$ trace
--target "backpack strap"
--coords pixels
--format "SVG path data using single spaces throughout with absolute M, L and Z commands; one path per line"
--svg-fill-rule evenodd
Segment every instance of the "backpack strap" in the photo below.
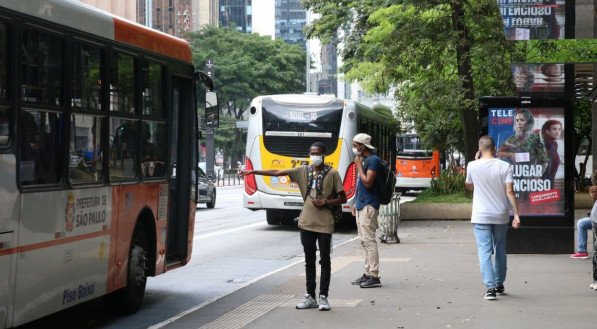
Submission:
M 316 180 L 315 184 L 317 185 L 315 186 L 317 194 L 321 194 L 323 182 L 323 180 L 328 172 L 330 171 L 331 167 L 327 165 L 325 165 L 323 169 L 320 173 L 320 174 L 315 177 L 314 171 L 314 167 L 312 165 L 308 165 L 307 168 L 307 181 L 308 183 L 307 188 L 306 195 L 309 195 L 311 191 L 313 184 L 313 180 L 315 179 Z
M 313 181 L 314 169 L 312 165 L 308 165 L 307 168 L 306 175 L 307 173 L 307 184 L 306 193 L 305 197 L 309 195 L 311 191 Z

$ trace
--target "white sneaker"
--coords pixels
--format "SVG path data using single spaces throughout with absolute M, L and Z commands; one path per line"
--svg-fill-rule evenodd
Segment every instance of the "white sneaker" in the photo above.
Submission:
M 331 309 L 326 295 L 320 295 L 319 298 L 319 310 L 322 311 L 327 311 Z
M 308 294 L 305 294 L 304 299 L 301 301 L 296 305 L 296 309 L 300 309 L 317 308 L 318 306 L 318 304 L 315 298 Z
M 593 282 L 595 283 L 590 284 L 590 289 L 597 290 L 597 282 Z

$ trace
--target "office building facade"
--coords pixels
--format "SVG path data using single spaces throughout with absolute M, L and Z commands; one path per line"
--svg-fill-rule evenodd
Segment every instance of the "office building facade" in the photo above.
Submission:
M 252 22 L 253 18 L 252 9 L 252 0 L 219 0 L 219 22 L 221 27 L 233 27 L 239 31 L 245 33 L 252 33 Z

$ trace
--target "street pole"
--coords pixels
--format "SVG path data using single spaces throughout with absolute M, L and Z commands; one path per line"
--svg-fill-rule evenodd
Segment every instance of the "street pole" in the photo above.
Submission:
M 214 140 L 214 132 L 213 128 L 208 127 L 206 130 L 206 173 L 208 177 L 213 178 L 214 176 L 215 149 Z
M 310 92 L 310 63 L 310 52 L 309 39 L 306 39 L 305 43 L 306 49 L 306 92 Z M 306 20 L 307 24 L 309 24 L 310 14 L 309 10 L 307 10 L 306 13 Z
M 215 148 L 214 135 L 214 129 L 211 127 L 206 127 L 206 173 L 208 177 L 213 178 L 215 177 L 214 174 Z M 208 76 L 213 80 L 215 80 L 215 70 L 214 65 L 212 59 L 208 59 L 205 67 L 205 71 Z

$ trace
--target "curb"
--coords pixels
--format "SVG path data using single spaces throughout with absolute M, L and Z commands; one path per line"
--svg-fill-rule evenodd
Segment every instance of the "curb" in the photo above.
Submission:
M 400 220 L 457 220 L 470 219 L 472 208 L 472 203 L 430 203 L 426 204 L 420 203 L 404 203 L 400 205 Z

